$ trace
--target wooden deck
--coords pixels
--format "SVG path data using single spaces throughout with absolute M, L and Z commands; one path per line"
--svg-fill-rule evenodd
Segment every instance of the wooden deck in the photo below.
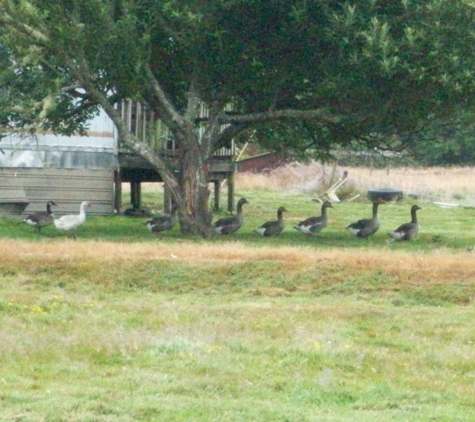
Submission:
M 136 209 L 141 209 L 141 183 L 146 182 L 163 182 L 162 178 L 155 168 L 142 157 L 131 154 L 121 153 L 119 156 L 119 165 L 120 171 L 116 173 L 115 180 L 115 208 L 120 209 L 122 201 L 121 183 L 126 182 L 130 183 L 131 205 Z M 210 172 L 210 178 L 209 182 L 214 184 L 214 202 L 213 206 L 216 210 L 220 209 L 221 195 L 221 187 L 224 181 L 227 181 L 228 189 L 227 208 L 231 213 L 234 209 L 234 174 L 237 170 L 238 166 L 238 162 L 232 161 L 232 157 L 215 156 L 212 161 Z M 165 199 L 164 208 L 168 213 L 171 209 L 171 203 L 168 193 L 165 188 L 164 197 Z
M 131 101 L 124 101 L 117 106 L 128 128 L 137 138 L 151 146 L 154 150 L 168 157 L 173 156 L 176 147 L 175 143 L 168 129 L 146 105 Z M 121 184 L 128 181 L 131 185 L 131 204 L 136 209 L 141 209 L 141 192 L 140 183 L 145 182 L 163 182 L 160 175 L 151 164 L 141 157 L 131 153 L 121 147 L 119 139 L 119 170 L 115 176 L 115 208 L 120 209 L 122 199 Z M 220 201 L 221 185 L 225 179 L 228 184 L 228 211 L 234 211 L 234 174 L 237 169 L 237 164 L 234 160 L 236 152 L 234 141 L 229 148 L 221 148 L 215 152 L 211 165 L 209 182 L 214 184 L 214 209 L 220 209 Z M 171 202 L 165 188 L 165 202 L 164 207 L 166 211 L 171 211 Z M 202 105 L 200 109 L 200 117 L 206 117 L 208 113 L 206 106 Z

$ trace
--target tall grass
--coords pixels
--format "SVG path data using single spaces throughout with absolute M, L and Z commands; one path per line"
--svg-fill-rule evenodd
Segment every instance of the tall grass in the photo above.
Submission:
M 398 168 L 376 169 L 361 167 L 336 167 L 332 165 L 324 165 L 314 162 L 309 164 L 293 163 L 276 169 L 266 174 L 240 173 L 237 177 L 237 185 L 244 190 L 259 190 L 280 191 L 284 190 L 301 193 L 322 193 L 332 183 L 336 181 L 343 175 L 343 171 L 347 170 L 349 175 L 348 181 L 340 190 L 357 192 L 365 196 L 367 190 L 377 188 L 399 188 L 407 195 L 412 194 L 424 199 L 456 202 L 460 200 L 475 202 L 475 187 L 472 181 L 475 171 L 473 167 L 457 167 L 443 168 L 439 167 L 427 168 Z

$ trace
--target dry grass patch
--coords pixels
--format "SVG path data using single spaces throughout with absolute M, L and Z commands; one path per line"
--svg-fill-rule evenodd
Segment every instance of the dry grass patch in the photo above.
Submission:
M 475 262 L 472 252 L 458 252 L 442 249 L 429 252 L 409 252 L 387 248 L 375 248 L 347 249 L 335 248 L 319 250 L 309 246 L 291 247 L 251 247 L 245 243 L 236 241 L 216 244 L 206 243 L 198 245 L 192 242 L 166 243 L 135 243 L 125 244 L 96 241 L 58 241 L 39 244 L 23 241 L 0 241 L 0 253 L 2 257 L 2 267 L 30 268 L 40 270 L 48 266 L 54 271 L 56 266 L 87 264 L 110 265 L 117 267 L 123 264 L 148 261 L 167 261 L 178 266 L 221 266 L 251 263 L 275 262 L 280 271 L 297 274 L 314 269 L 320 271 L 325 269 L 343 276 L 350 276 L 358 273 L 377 271 L 391 277 L 397 277 L 399 283 L 421 284 L 428 283 L 475 283 Z M 21 284 L 27 280 L 24 275 L 17 280 Z
M 455 202 L 463 200 L 468 201 L 475 200 L 475 187 L 472 182 L 475 171 L 475 167 L 454 167 L 448 168 L 433 167 L 429 168 L 406 168 L 384 169 L 352 168 L 349 169 L 350 178 L 349 182 L 354 184 L 361 191 L 366 192 L 368 189 L 389 187 L 402 189 L 407 194 L 416 194 L 426 199 L 435 200 L 443 200 Z
M 236 178 L 237 187 L 245 191 L 259 190 L 264 191 L 323 193 L 330 184 L 337 181 L 346 169 L 349 173 L 348 182 L 339 190 L 360 192 L 364 197 L 368 189 L 383 188 L 395 188 L 402 189 L 405 194 L 415 194 L 425 199 L 447 201 L 475 201 L 475 187 L 472 181 L 475 171 L 475 167 L 457 167 L 443 168 L 439 167 L 423 168 L 414 168 L 404 167 L 398 168 L 376 169 L 357 167 L 335 167 L 314 162 L 309 164 L 294 163 L 278 168 L 267 174 L 239 173 Z

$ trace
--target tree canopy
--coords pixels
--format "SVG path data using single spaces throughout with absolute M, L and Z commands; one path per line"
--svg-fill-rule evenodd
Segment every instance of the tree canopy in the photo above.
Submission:
M 265 148 L 298 151 L 311 149 L 322 154 L 335 147 L 358 141 L 373 147 L 402 148 L 413 138 L 404 135 L 422 132 L 437 123 L 448 123 L 462 111 L 471 110 L 475 102 L 474 3 L 468 0 L 365 0 L 338 2 L 331 0 L 109 0 L 0 0 L 0 124 L 3 130 L 37 125 L 66 133 L 83 128 L 91 114 L 101 106 L 114 121 L 124 142 L 151 162 L 162 175 L 181 211 L 181 220 L 196 221 L 198 227 L 209 226 L 210 216 L 207 212 L 206 166 L 214 150 L 232 138 L 249 136 L 250 131 Z M 181 163 L 187 177 L 194 173 L 192 184 L 174 176 L 167 161 L 127 132 L 113 105 L 123 98 L 145 101 L 160 117 L 182 148 Z M 205 119 L 199 118 L 199 103 L 208 105 L 210 115 Z M 198 134 L 198 127 L 205 128 L 202 136 Z

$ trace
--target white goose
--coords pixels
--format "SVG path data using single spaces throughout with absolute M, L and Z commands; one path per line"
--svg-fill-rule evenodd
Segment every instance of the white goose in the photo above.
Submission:
M 54 219 L 54 223 L 55 227 L 59 230 L 66 231 L 74 231 L 86 221 L 86 208 L 93 205 L 87 201 L 83 201 L 80 206 L 80 211 L 78 215 L 65 215 L 57 219 Z M 74 239 L 75 237 L 74 233 L 73 235 Z

